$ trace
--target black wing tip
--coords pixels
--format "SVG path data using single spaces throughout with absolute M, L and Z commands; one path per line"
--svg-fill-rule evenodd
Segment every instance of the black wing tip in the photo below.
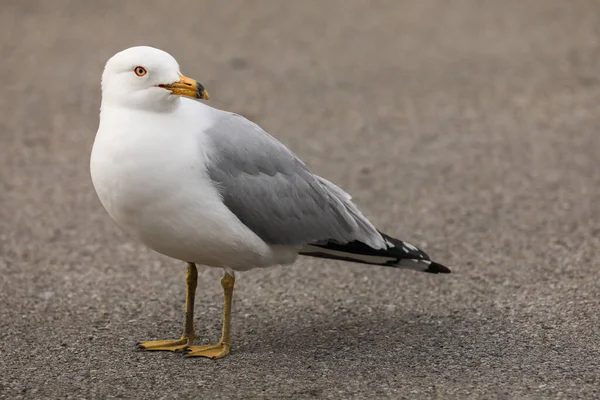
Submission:
M 428 267 L 424 272 L 437 274 L 440 273 L 451 273 L 451 270 L 445 266 L 435 262 L 431 262 L 431 263 Z

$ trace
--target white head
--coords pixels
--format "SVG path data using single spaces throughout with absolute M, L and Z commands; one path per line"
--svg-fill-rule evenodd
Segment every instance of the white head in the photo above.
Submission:
M 169 110 L 179 99 L 179 95 L 199 99 L 209 99 L 208 94 L 202 85 L 194 80 L 181 75 L 177 61 L 169 54 L 161 50 L 145 46 L 128 48 L 112 56 L 106 64 L 102 77 L 102 104 L 118 105 L 124 107 L 158 110 Z

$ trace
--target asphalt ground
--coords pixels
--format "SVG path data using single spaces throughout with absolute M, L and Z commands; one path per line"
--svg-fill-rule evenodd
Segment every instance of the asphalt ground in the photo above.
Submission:
M 0 397 L 8 399 L 63 398 L 251 398 L 564 399 L 600 398 L 600 4 L 595 1 L 301 1 L 1 1 L 0 19 Z M 201 81 L 211 93 L 211 105 L 243 114 L 283 141 L 316 172 L 344 188 L 380 230 L 423 247 L 431 256 L 453 268 L 453 275 L 438 275 L 304 258 L 292 266 L 238 273 L 233 314 L 234 348 L 224 360 L 184 359 L 179 354 L 135 352 L 136 341 L 179 336 L 183 319 L 185 265 L 156 254 L 127 238 L 108 217 L 96 197 L 89 176 L 89 154 L 98 121 L 101 71 L 106 60 L 118 51 L 140 43 L 162 48 L 178 58 L 184 73 Z M 219 270 L 200 268 L 195 325 L 203 343 L 216 340 L 220 334 L 221 291 Z

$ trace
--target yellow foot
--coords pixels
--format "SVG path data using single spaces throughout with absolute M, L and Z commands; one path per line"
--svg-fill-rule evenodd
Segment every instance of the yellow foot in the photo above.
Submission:
M 137 343 L 136 346 L 138 350 L 155 351 L 165 351 L 182 352 L 187 347 L 193 343 L 193 339 L 191 340 L 187 338 L 180 338 L 182 339 L 170 340 L 146 341 Z
M 209 345 L 201 346 L 187 346 L 184 351 L 185 352 L 184 357 L 205 357 L 213 359 L 219 359 L 224 357 L 228 355 L 230 351 L 230 345 L 222 342 L 217 343 Z

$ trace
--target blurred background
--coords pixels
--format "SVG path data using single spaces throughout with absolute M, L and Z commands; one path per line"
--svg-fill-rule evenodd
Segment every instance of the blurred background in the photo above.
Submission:
M 600 385 L 600 255 L 600 4 L 596 1 L 392 1 L 374 0 L 278 1 L 2 1 L 0 5 L 0 335 L 0 398 L 385 398 L 597 398 Z M 453 275 L 441 276 L 304 258 L 291 267 L 256 270 L 241 274 L 236 282 L 233 353 L 219 362 L 181 359 L 177 354 L 135 353 L 135 341 L 178 336 L 183 317 L 184 265 L 153 253 L 126 237 L 109 218 L 95 196 L 89 176 L 89 154 L 97 127 L 102 66 L 115 53 L 133 45 L 150 45 L 168 51 L 179 61 L 183 73 L 203 83 L 212 96 L 209 105 L 243 114 L 290 147 L 312 170 L 343 187 L 380 230 L 423 247 L 433 258 L 453 267 Z M 221 304 L 220 271 L 201 269 L 195 329 L 205 343 L 219 336 Z

